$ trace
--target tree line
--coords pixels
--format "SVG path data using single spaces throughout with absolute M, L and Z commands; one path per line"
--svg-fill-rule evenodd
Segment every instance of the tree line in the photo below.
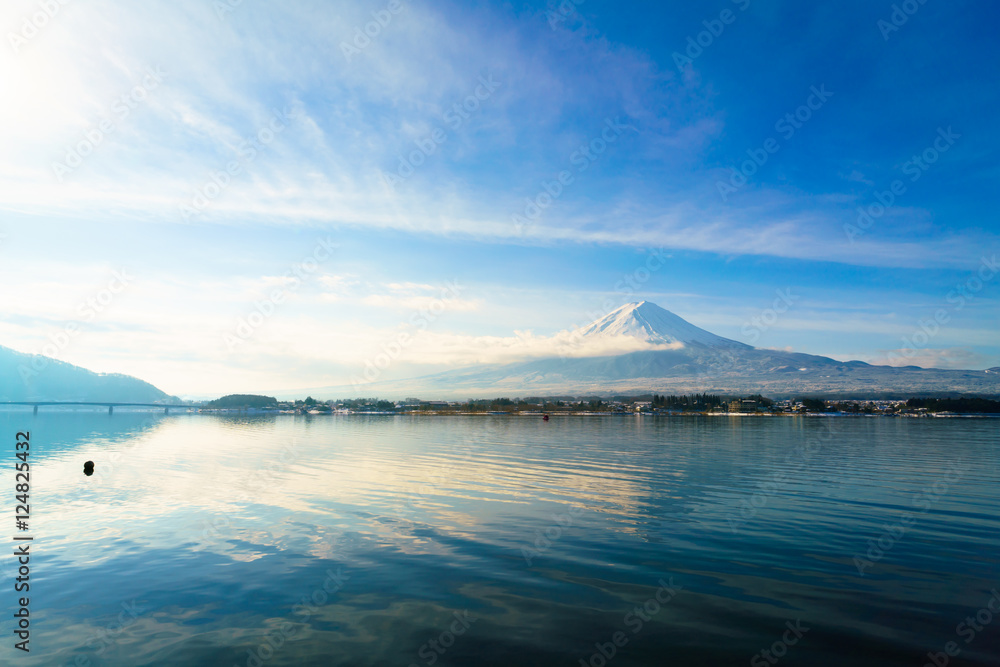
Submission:
M 652 406 L 655 408 L 669 408 L 702 410 L 714 406 L 722 405 L 723 401 L 722 397 L 718 395 L 703 394 L 685 395 L 676 396 L 674 395 L 662 395 L 654 394 L 652 400 Z
M 944 412 L 967 413 L 994 414 L 1000 413 L 1000 401 L 991 400 L 983 398 L 965 398 L 945 399 L 923 398 L 912 398 L 907 401 L 907 407 L 915 409 L 925 408 L 928 412 Z

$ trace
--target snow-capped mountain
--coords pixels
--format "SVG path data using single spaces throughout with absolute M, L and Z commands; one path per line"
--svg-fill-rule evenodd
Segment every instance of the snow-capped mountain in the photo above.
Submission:
M 690 323 L 671 312 L 651 302 L 643 301 L 625 305 L 592 323 L 579 331 L 580 335 L 588 337 L 599 336 L 627 336 L 654 344 L 681 344 L 723 349 L 751 349 L 751 346 L 713 334 Z
M 648 349 L 598 356 L 572 355 L 531 359 L 514 363 L 475 366 L 407 380 L 356 386 L 311 388 L 308 393 L 333 397 L 368 396 L 398 397 L 420 395 L 448 398 L 515 396 L 714 392 L 723 394 L 810 395 L 872 397 L 877 395 L 906 397 L 922 394 L 972 394 L 1000 396 L 1000 370 L 950 370 L 878 366 L 859 361 L 840 361 L 822 356 L 758 348 L 717 336 L 650 302 L 644 301 L 626 305 L 574 332 L 573 341 L 631 338 L 648 345 Z M 595 345 L 594 349 L 605 349 L 609 346 Z

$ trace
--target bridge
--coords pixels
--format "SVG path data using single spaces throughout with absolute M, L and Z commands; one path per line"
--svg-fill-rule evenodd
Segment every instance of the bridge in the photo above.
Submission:
M 77 402 L 55 401 L 26 401 L 14 402 L 8 401 L 6 402 L 0 402 L 0 406 L 9 405 L 16 405 L 33 406 L 33 413 L 37 416 L 39 406 L 108 406 L 108 415 L 113 415 L 114 407 L 141 407 L 164 408 L 164 414 L 169 414 L 170 408 L 181 409 L 198 409 L 206 407 L 205 405 L 171 405 L 152 403 L 97 402 Z

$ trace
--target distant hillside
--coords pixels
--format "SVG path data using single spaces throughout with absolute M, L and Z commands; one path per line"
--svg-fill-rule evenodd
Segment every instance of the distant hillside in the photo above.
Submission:
M 99 401 L 149 403 L 176 400 L 149 383 L 134 377 L 121 374 L 99 374 L 77 366 L 39 355 L 24 354 L 0 345 L 0 401 L 69 401 L 95 402 Z
M 277 399 L 273 397 L 258 395 L 252 395 L 235 394 L 228 395 L 212 401 L 207 404 L 208 407 L 213 408 L 231 409 L 238 408 L 260 408 L 273 407 L 277 405 Z

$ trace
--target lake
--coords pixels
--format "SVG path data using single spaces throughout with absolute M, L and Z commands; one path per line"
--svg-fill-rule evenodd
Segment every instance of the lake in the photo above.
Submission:
M 6 665 L 401 665 L 592 665 L 1000 665 L 1000 488 L 1000 421 L 988 419 L 791 418 L 587 416 L 454 416 L 228 416 L 44 411 L 2 412 L 8 551 L 2 562 L 4 609 L 18 610 L 18 596 L 29 595 L 31 653 L 16 650 L 11 612 L 4 615 L 0 661 Z M 15 433 L 30 430 L 30 530 L 15 530 Z M 14 593 L 15 562 L 12 537 L 26 535 L 30 541 L 30 593 Z M 96 463 L 92 477 L 82 473 L 86 459 Z

